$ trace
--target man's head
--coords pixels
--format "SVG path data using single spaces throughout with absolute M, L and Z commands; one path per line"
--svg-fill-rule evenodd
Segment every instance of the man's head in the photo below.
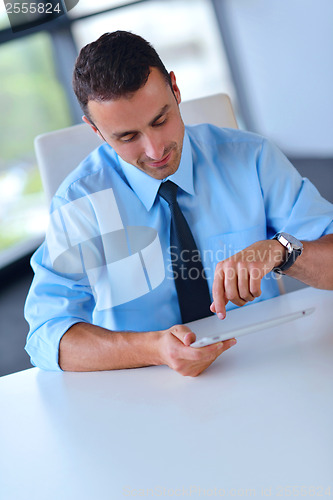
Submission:
M 151 68 L 157 68 L 171 87 L 171 81 L 170 76 L 154 48 L 140 36 L 124 31 L 118 31 L 111 33 L 106 33 L 97 40 L 85 46 L 80 52 L 75 65 L 73 77 L 73 83 L 74 91 L 85 114 L 89 119 L 88 101 L 93 100 L 102 101 L 113 100 L 128 96 L 143 86 L 147 81 Z
M 179 112 L 180 94 L 173 72 L 169 74 L 156 52 L 150 44 L 139 36 L 123 31 L 105 34 L 97 40 L 82 49 L 76 62 L 73 79 L 73 87 L 85 115 L 84 120 L 105 140 L 113 147 L 120 157 L 155 178 L 162 179 L 175 172 L 179 166 L 184 132 L 184 126 Z

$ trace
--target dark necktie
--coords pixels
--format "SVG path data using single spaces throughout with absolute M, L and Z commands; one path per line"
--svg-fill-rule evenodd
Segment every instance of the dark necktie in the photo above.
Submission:
M 169 205 L 171 216 L 170 239 L 170 254 L 172 257 L 172 266 L 183 324 L 186 323 L 211 315 L 210 307 L 211 301 L 208 287 L 198 249 L 195 243 L 193 236 L 185 218 L 179 207 L 177 200 L 177 192 L 178 186 L 170 181 L 163 182 L 159 189 L 159 195 L 166 200 Z

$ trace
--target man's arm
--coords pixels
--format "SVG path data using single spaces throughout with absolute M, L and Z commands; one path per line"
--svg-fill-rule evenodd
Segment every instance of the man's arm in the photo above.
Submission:
M 216 267 L 213 288 L 213 297 L 214 301 L 211 307 L 212 312 L 216 312 L 221 320 L 226 316 L 225 307 L 229 300 L 239 307 L 261 295 L 261 279 L 274 268 L 284 262 L 286 249 L 276 240 L 265 240 L 257 242 L 225 260 L 218 263 Z M 315 241 L 302 242 L 304 247 L 302 255 L 296 261 L 285 273 L 315 288 L 333 289 L 333 234 L 326 235 Z
M 333 234 L 328 234 L 314 241 L 303 241 L 303 254 L 297 259 L 295 263 L 290 269 L 286 271 L 286 274 L 303 282 L 310 286 L 317 288 L 330 290 L 333 289 Z
M 112 332 L 103 328 L 86 323 L 77 323 L 70 328 L 61 339 L 59 349 L 59 366 L 66 371 L 93 371 L 140 367 L 152 365 L 167 365 L 179 373 L 186 376 L 197 376 L 209 366 L 217 357 L 236 343 L 234 339 L 198 349 L 191 348 L 190 344 L 195 341 L 195 334 L 187 327 L 183 325 L 177 325 L 166 330 L 151 332 Z

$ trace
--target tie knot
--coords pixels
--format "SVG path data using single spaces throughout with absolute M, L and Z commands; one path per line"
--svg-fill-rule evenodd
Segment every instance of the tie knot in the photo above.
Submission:
M 177 203 L 177 194 L 178 186 L 174 183 L 173 182 L 168 180 L 160 185 L 159 191 L 158 191 L 160 196 L 167 201 L 168 204 L 171 205 L 175 203 Z

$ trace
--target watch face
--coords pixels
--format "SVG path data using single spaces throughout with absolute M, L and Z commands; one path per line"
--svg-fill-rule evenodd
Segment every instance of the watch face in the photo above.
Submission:
M 273 271 L 279 274 L 285 274 L 285 271 L 289 269 L 295 262 L 298 257 L 302 254 L 303 249 L 303 245 L 298 239 L 287 233 L 282 232 L 276 234 L 274 238 L 278 240 L 287 250 L 287 257 L 284 263 L 283 263 L 278 267 L 273 268 Z
M 297 250 L 301 250 L 303 249 L 303 245 L 302 244 L 298 239 L 291 235 L 283 232 L 279 234 L 288 241 L 291 245 L 293 249 Z

